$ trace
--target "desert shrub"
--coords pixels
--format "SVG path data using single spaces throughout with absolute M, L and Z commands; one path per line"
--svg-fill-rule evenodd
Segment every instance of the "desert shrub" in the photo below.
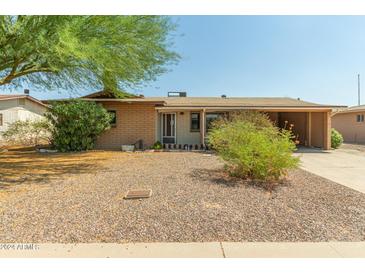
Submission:
M 102 106 L 93 102 L 89 102 L 78 100 L 73 100 L 71 101 L 55 103 L 45 115 L 52 125 L 52 137 L 55 148 L 62 152 L 69 151 L 80 151 L 94 148 L 97 137 L 110 127 L 110 124 L 112 120 L 112 115 L 107 112 Z
M 151 147 L 153 149 L 162 149 L 162 145 L 160 141 L 156 141 Z
M 6 143 L 14 145 L 41 145 L 50 143 L 51 139 L 51 126 L 49 122 L 45 119 L 39 119 L 37 120 L 33 120 L 17 121 L 13 123 L 9 124 L 7 129 L 2 135 Z
M 212 147 L 225 162 L 225 167 L 231 176 L 271 183 L 277 182 L 286 173 L 288 169 L 297 167 L 299 159 L 291 154 L 297 148 L 292 140 L 293 137 L 291 131 L 284 129 L 279 129 L 272 124 L 266 115 L 258 112 L 243 112 L 232 115 L 228 118 L 221 119 L 213 123 L 213 127 L 211 131 L 208 135 L 209 142 Z
M 341 145 L 343 142 L 343 138 L 341 134 L 336 130 L 333 127 L 331 130 L 331 147 L 335 149 L 336 149 L 341 146 Z

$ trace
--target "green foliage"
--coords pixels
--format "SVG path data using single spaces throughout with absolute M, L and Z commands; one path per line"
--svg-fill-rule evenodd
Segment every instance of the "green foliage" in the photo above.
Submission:
M 6 131 L 2 133 L 3 138 L 5 139 L 6 143 L 16 145 L 37 145 L 46 144 L 50 143 L 51 139 L 51 126 L 49 122 L 45 119 L 41 119 L 37 120 L 33 120 L 17 121 L 8 125 L 8 127 Z
M 166 65 L 178 60 L 178 55 L 169 49 L 171 45 L 170 34 L 175 28 L 168 17 L 158 16 L 0 16 L 0 86 L 12 84 L 9 88 L 16 86 L 32 84 L 32 87 L 50 89 L 56 88 L 71 89 L 81 88 L 96 89 L 104 88 L 113 92 L 151 80 L 166 71 Z
M 156 141 L 151 147 L 153 149 L 162 149 L 162 143 L 160 141 Z
M 343 142 L 343 138 L 341 134 L 336 130 L 333 127 L 331 130 L 331 147 L 335 149 L 339 148 Z
M 55 148 L 62 152 L 69 151 L 77 151 L 88 150 L 94 148 L 97 137 L 106 130 L 110 128 L 110 123 L 113 117 L 102 106 L 93 102 L 89 102 L 78 100 L 71 100 L 73 101 L 55 103 L 50 110 L 46 112 L 45 116 L 49 120 L 53 127 L 52 134 L 53 144 Z
M 272 183 L 276 182 L 286 173 L 288 169 L 298 167 L 299 159 L 291 154 L 297 148 L 292 140 L 292 134 L 289 130 L 277 128 L 271 123 L 266 115 L 258 112 L 242 112 L 223 119 L 221 119 L 213 123 L 213 128 L 208 135 L 208 139 L 211 146 L 216 150 L 218 154 L 226 163 L 226 168 L 231 175 L 242 178 L 262 181 Z

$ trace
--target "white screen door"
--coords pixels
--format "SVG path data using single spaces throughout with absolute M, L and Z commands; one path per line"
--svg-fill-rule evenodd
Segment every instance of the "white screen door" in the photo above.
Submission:
M 175 144 L 176 142 L 176 114 L 174 113 L 165 113 L 162 115 L 163 133 L 163 143 L 166 144 Z

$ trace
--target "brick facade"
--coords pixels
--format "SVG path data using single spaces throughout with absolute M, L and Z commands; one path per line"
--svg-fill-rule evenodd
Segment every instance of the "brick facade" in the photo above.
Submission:
M 116 111 L 116 125 L 104 133 L 99 138 L 96 144 L 96 148 L 103 149 L 120 149 L 122 144 L 131 144 L 135 143 L 142 138 L 145 147 L 151 146 L 155 141 L 156 114 L 154 105 L 145 104 L 113 102 L 103 102 L 103 106 L 107 109 Z

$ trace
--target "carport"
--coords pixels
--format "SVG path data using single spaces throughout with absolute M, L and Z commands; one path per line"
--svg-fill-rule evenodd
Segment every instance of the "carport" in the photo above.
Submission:
M 287 110 L 289 111 L 271 112 L 267 112 L 271 119 L 278 127 L 283 128 L 286 126 L 293 125 L 292 129 L 293 133 L 296 137 L 300 145 L 310 147 L 316 147 L 326 149 L 330 149 L 330 132 L 331 128 L 330 111 L 322 112 L 324 111 L 315 111 L 311 110 L 305 111 L 301 111 Z

